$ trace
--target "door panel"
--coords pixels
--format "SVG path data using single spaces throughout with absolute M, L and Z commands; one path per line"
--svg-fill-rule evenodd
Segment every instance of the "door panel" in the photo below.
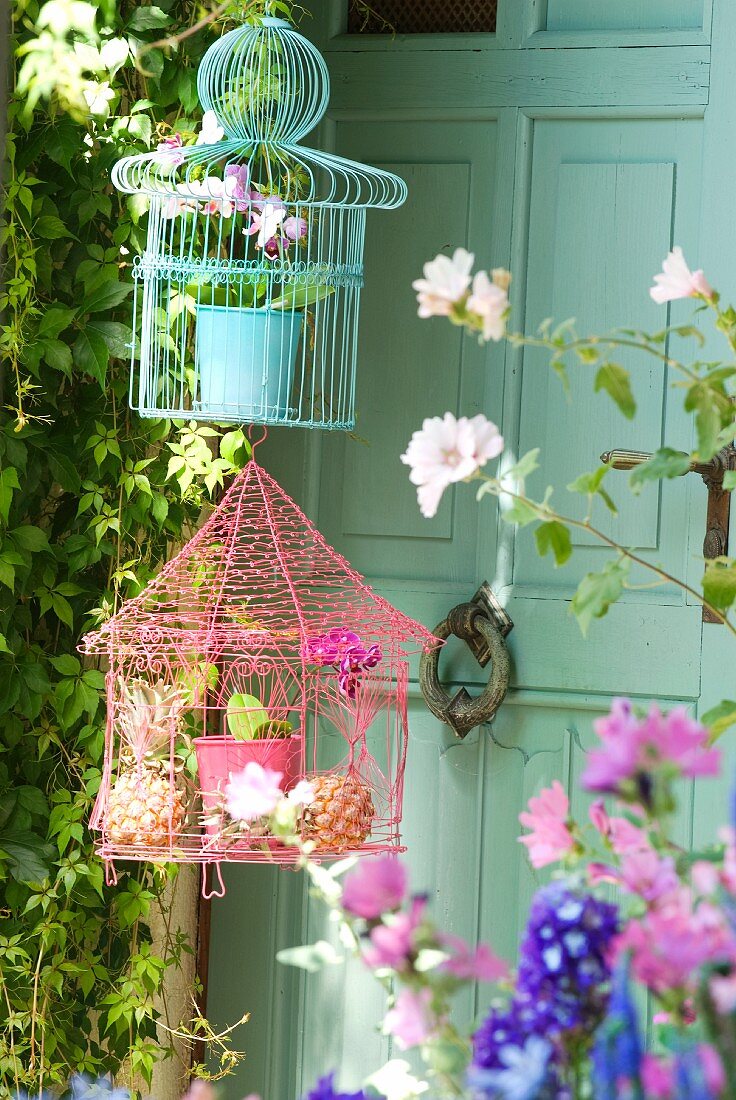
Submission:
M 618 0 L 613 4 L 608 0 L 548 0 L 547 17 L 547 30 L 577 30 L 581 29 L 612 30 L 677 29 L 683 28 L 700 29 L 703 24 L 703 0 Z
M 658 365 L 620 358 L 633 374 L 640 415 L 633 427 L 593 385 L 592 368 L 571 368 L 571 403 L 543 357 L 498 345 L 483 348 L 441 319 L 419 321 L 411 285 L 427 259 L 460 245 L 476 249 L 478 266 L 512 268 L 514 317 L 529 332 L 547 316 L 576 317 L 581 331 L 631 324 L 657 329 L 667 316 L 647 298 L 650 281 L 673 242 L 695 258 L 699 253 L 703 133 L 709 124 L 709 48 L 700 2 L 547 0 L 500 0 L 497 35 L 422 36 L 404 40 L 343 34 L 345 5 L 334 0 L 318 7 L 313 27 L 334 81 L 326 143 L 343 155 L 390 167 L 406 177 L 411 195 L 403 209 L 369 215 L 358 368 L 358 424 L 355 435 L 280 432 L 265 460 L 332 542 L 389 601 L 431 627 L 487 577 L 512 614 L 512 689 L 495 721 L 460 743 L 425 710 L 413 665 L 403 828 L 414 889 L 429 891 L 438 920 L 460 936 L 491 939 L 496 949 L 512 959 L 537 881 L 518 842 L 518 814 L 530 796 L 557 777 L 570 789 L 575 808 L 586 809 L 575 787 L 592 735 L 592 718 L 608 709 L 613 693 L 697 705 L 701 689 L 701 616 L 673 587 L 631 591 L 585 639 L 567 611 L 576 580 L 606 558 L 598 546 L 581 542 L 573 563 L 558 571 L 536 557 L 529 530 L 515 533 L 500 522 L 490 498 L 477 505 L 471 486 L 456 486 L 432 521 L 422 519 L 400 455 L 425 415 L 485 413 L 500 424 L 511 456 L 541 446 L 543 467 L 530 490 L 556 484 L 561 505 L 571 474 L 595 467 L 600 451 L 621 445 L 653 450 L 663 439 L 689 447 L 690 431 Z M 228 876 L 228 896 L 214 907 L 210 998 L 218 1020 L 256 1011 L 242 1041 L 250 1053 L 237 1078 L 223 1088 L 224 1100 L 259 1091 L 266 1100 L 296 1100 L 319 1075 L 337 1066 L 348 1090 L 393 1052 L 376 1028 L 384 1004 L 379 990 L 357 964 L 303 978 L 268 963 L 274 946 L 334 936 L 321 906 L 305 900 L 299 880 L 267 870 L 235 867 Z M 706 495 L 693 477 L 648 490 L 632 502 L 611 473 L 610 488 L 623 503 L 619 519 L 597 516 L 602 526 L 680 575 L 697 567 Z M 450 683 L 479 684 L 486 676 L 459 642 L 442 655 L 442 677 Z M 688 801 L 679 826 L 686 842 L 709 807 Z M 462 1021 L 486 1006 L 482 988 L 457 1006 Z M 240 954 L 231 948 L 239 928 L 247 931 Z M 691 318 L 689 304 L 672 317 Z

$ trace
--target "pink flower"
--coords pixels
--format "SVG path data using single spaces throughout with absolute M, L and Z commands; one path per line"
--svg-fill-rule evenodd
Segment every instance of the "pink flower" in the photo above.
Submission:
M 280 785 L 283 777 L 282 773 L 265 768 L 253 761 L 249 761 L 242 772 L 232 774 L 225 788 L 226 808 L 229 815 L 235 820 L 250 822 L 271 813 L 284 795 Z
M 691 868 L 691 881 L 694 889 L 700 896 L 712 896 L 716 891 L 720 882 L 718 867 L 712 862 L 705 860 L 699 860 L 694 862 Z
M 408 872 L 406 866 L 394 856 L 386 855 L 380 857 L 363 861 L 345 877 L 342 899 L 342 907 L 353 915 L 368 920 L 377 919 L 384 913 L 396 910 L 403 904 L 408 886 Z
M 177 133 L 172 133 L 163 139 L 157 146 L 157 152 L 161 154 L 161 158 L 155 158 L 166 164 L 177 167 L 184 163 L 184 157 L 181 151 L 183 144 L 182 134 Z
M 673 1063 L 648 1053 L 643 1056 L 641 1067 L 641 1073 L 642 1083 L 646 1096 L 652 1100 L 669 1100 L 674 1090 L 675 1082 Z
M 452 259 L 442 254 L 423 266 L 424 278 L 416 280 L 412 284 L 417 293 L 417 298 L 419 305 L 418 314 L 422 319 L 434 316 L 449 316 L 453 308 L 467 292 L 471 279 L 470 273 L 474 262 L 474 255 L 462 248 L 457 248 L 454 253 Z
M 723 914 L 705 901 L 694 908 L 691 892 L 682 886 L 657 907 L 652 909 L 641 920 L 631 920 L 616 940 L 614 946 L 615 956 L 630 950 L 632 957 L 632 971 L 636 979 L 659 995 L 672 990 L 690 990 L 697 977 L 699 969 L 706 963 L 727 961 L 733 957 L 736 945 Z
M 597 799 L 589 806 L 589 819 L 593 825 L 602 836 L 608 838 L 610 827 L 610 820 L 602 799 Z
M 469 980 L 473 979 L 486 982 L 494 982 L 509 977 L 509 968 L 507 963 L 496 956 L 486 944 L 481 944 L 474 950 L 461 938 L 448 933 L 442 933 L 438 938 L 443 946 L 454 952 L 452 957 L 440 965 L 440 969 L 462 980 Z
M 409 912 L 402 912 L 390 918 L 389 923 L 381 923 L 372 928 L 369 934 L 370 945 L 364 948 L 362 957 L 364 962 L 372 969 L 391 969 L 400 971 L 406 969 L 414 949 L 415 932 L 422 922 L 426 908 L 426 898 L 418 896 L 413 899 Z
M 720 762 L 720 750 L 708 747 L 709 731 L 688 715 L 685 707 L 677 707 L 665 715 L 653 704 L 647 716 L 641 720 L 636 717 L 628 700 L 615 699 L 609 715 L 595 721 L 594 727 L 603 744 L 602 748 L 589 754 L 582 784 L 589 790 L 623 794 L 622 784 L 647 776 L 647 787 L 651 773 L 658 768 L 690 778 L 718 774 Z
M 200 1079 L 195 1079 L 191 1084 L 188 1090 L 181 1099 L 183 1100 L 216 1100 L 216 1094 L 210 1083 Z
M 468 299 L 466 309 L 480 319 L 482 326 L 482 332 L 484 339 L 498 341 L 502 339 L 506 330 L 506 316 L 509 306 L 509 302 L 507 292 L 490 279 L 485 271 L 480 271 L 474 276 L 471 295 Z
M 709 989 L 718 1013 L 724 1016 L 730 1016 L 736 1008 L 736 967 L 729 975 L 715 975 L 710 978 Z
M 410 481 L 418 487 L 418 499 L 421 512 L 427 519 L 435 515 L 443 493 L 450 484 L 470 477 L 491 459 L 501 454 L 504 443 L 497 427 L 481 413 L 470 419 L 463 417 L 457 419 L 448 411 L 443 417 L 425 418 L 421 430 L 415 431 L 405 453 L 400 460 L 411 467 Z
M 419 1046 L 430 1037 L 437 1024 L 437 1020 L 431 1009 L 432 991 L 426 988 L 417 992 L 407 989 L 402 990 L 397 997 L 394 1006 L 386 1015 L 384 1021 L 384 1031 L 394 1037 L 398 1046 L 402 1049 Z
M 608 839 L 615 854 L 623 855 L 631 851 L 642 851 L 649 850 L 651 846 L 648 836 L 644 831 L 636 826 L 627 819 L 622 817 L 610 817 Z
M 701 296 L 709 299 L 713 297 L 713 290 L 707 281 L 702 270 L 691 272 L 686 263 L 681 246 L 676 246 L 669 253 L 663 264 L 663 271 L 654 277 L 654 286 L 650 288 L 650 294 L 653 300 L 659 304 L 684 298 Z
M 721 1058 L 717 1050 L 711 1045 L 707 1043 L 700 1043 L 697 1048 L 699 1059 L 702 1067 L 705 1084 L 713 1096 L 720 1096 L 726 1085 L 726 1076 Z
M 283 220 L 282 228 L 286 237 L 295 242 L 306 235 L 308 230 L 307 222 L 304 218 L 291 216 Z
M 558 861 L 575 848 L 575 840 L 568 826 L 569 812 L 569 800 L 560 782 L 556 779 L 550 788 L 544 789 L 538 797 L 534 797 L 529 800 L 529 810 L 519 814 L 519 821 L 525 827 L 533 830 L 530 834 L 520 837 L 519 841 L 527 846 L 531 863 L 534 868 L 539 868 Z
M 647 850 L 629 851 L 623 855 L 621 863 L 620 882 L 629 891 L 640 896 L 649 903 L 661 901 L 678 889 L 680 885 L 673 858 L 669 857 L 662 858 L 651 848 Z

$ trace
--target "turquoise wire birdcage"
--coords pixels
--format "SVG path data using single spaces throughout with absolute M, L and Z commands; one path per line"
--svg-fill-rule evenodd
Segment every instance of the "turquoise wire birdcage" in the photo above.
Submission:
M 174 137 L 154 152 L 122 158 L 113 168 L 113 181 L 120 191 L 148 196 L 150 208 L 145 252 L 134 260 L 134 344 L 130 405 L 144 417 L 182 417 L 223 422 L 279 424 L 351 430 L 355 424 L 356 354 L 367 208 L 393 209 L 406 199 L 406 184 L 394 174 L 302 146 L 299 142 L 320 122 L 329 102 L 329 75 L 319 51 L 284 20 L 266 16 L 258 26 L 245 25 L 223 35 L 205 54 L 198 72 L 198 94 L 209 126 L 205 142 L 181 147 Z

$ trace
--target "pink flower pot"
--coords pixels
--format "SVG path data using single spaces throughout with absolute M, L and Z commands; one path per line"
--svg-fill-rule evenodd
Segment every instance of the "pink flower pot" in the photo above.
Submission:
M 231 774 L 242 771 L 249 762 L 255 762 L 268 769 L 282 773 L 281 787 L 286 793 L 300 780 L 302 769 L 302 736 L 298 733 L 285 738 L 268 738 L 249 740 L 237 740 L 230 735 L 201 737 L 194 739 L 198 767 L 199 783 L 205 815 L 214 814 Z M 205 827 L 207 835 L 217 835 L 219 831 L 217 822 L 208 822 Z

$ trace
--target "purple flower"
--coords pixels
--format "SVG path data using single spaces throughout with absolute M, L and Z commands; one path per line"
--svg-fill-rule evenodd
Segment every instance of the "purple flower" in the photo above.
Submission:
M 516 997 L 506 1008 L 493 1008 L 473 1037 L 473 1059 L 468 1072 L 468 1082 L 471 1087 L 473 1097 L 500 1100 L 541 1100 L 545 1098 L 559 1100 L 563 1094 L 559 1091 L 555 1064 L 556 1053 L 554 1046 L 546 1037 L 548 1021 L 544 1014 L 538 1015 L 535 1007 L 522 998 Z
M 335 1073 L 333 1072 L 319 1079 L 316 1086 L 306 1095 L 305 1100 L 369 1100 L 363 1091 L 351 1093 L 335 1092 L 334 1079 Z
M 406 865 L 392 855 L 385 855 L 377 858 L 365 860 L 346 876 L 342 896 L 342 907 L 353 915 L 368 920 L 377 919 L 384 913 L 399 909 L 405 899 L 408 883 L 408 874 Z
M 72 1077 L 69 1086 L 72 1100 L 130 1100 L 130 1092 L 124 1088 L 116 1088 L 108 1078 L 102 1077 L 95 1080 L 84 1074 L 79 1074 Z
M 533 900 L 524 940 L 521 945 L 518 988 L 539 1006 L 544 1006 L 559 1031 L 581 1026 L 589 1030 L 598 1025 L 606 1007 L 610 969 L 607 959 L 611 942 L 619 927 L 617 907 L 567 885 L 560 881 L 555 881 L 537 891 Z
M 283 221 L 282 228 L 284 233 L 289 240 L 296 241 L 306 235 L 308 230 L 306 219 L 299 217 L 290 216 Z
M 325 634 L 306 639 L 305 648 L 305 660 L 323 666 L 330 666 L 338 668 L 338 684 L 340 692 L 350 699 L 354 699 L 364 670 L 371 669 L 379 663 L 383 655 L 379 646 L 374 644 L 366 649 L 358 635 L 352 631 L 340 628 L 333 628 Z

